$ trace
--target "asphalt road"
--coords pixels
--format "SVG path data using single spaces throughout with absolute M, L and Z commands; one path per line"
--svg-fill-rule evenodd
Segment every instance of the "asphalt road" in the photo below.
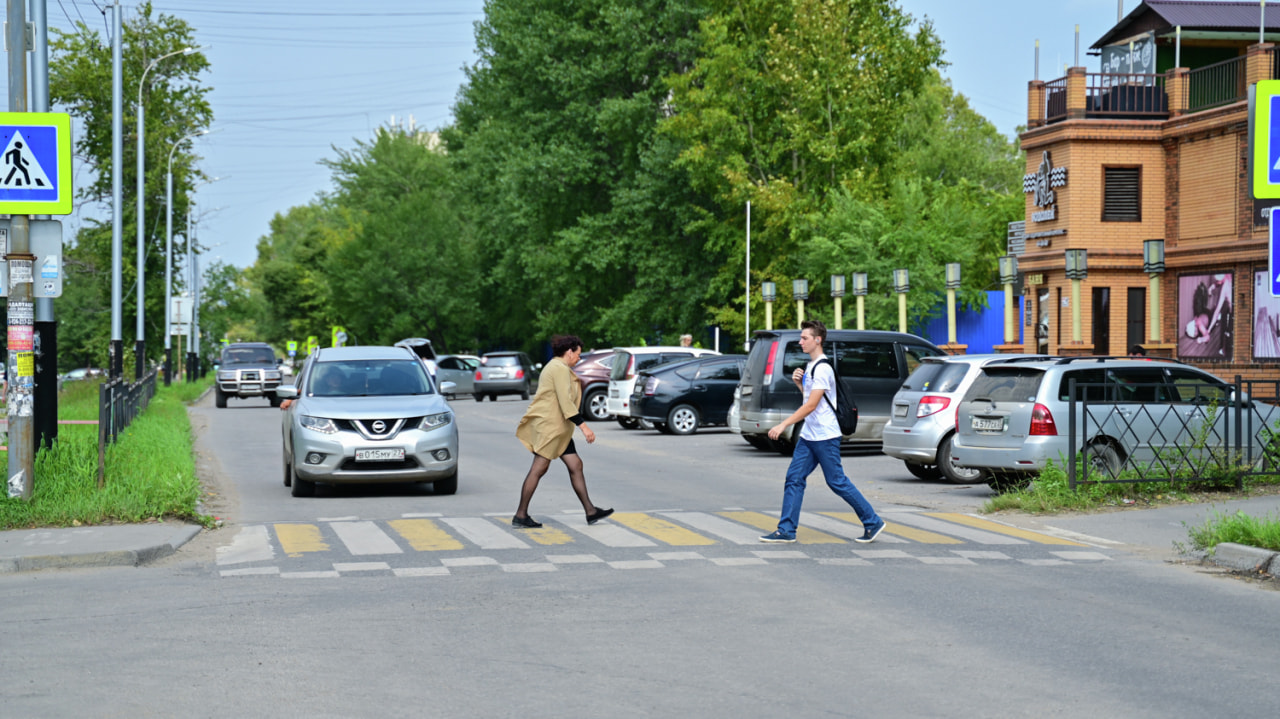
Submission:
M 776 515 L 787 459 L 757 451 L 723 430 L 676 438 L 597 424 L 597 443 L 579 442 L 595 504 L 616 507 L 620 519 L 588 528 L 559 466 L 547 473 L 532 510 L 553 532 L 533 536 L 506 527 L 528 459 L 512 432 L 525 403 L 514 399 L 480 403 L 457 401 L 464 459 L 457 495 L 437 498 L 428 489 L 388 487 L 324 490 L 315 498 L 294 499 L 282 484 L 278 411 L 248 403 L 193 408 L 210 508 L 227 521 L 153 567 L 0 574 L 0 703 L 6 716 L 588 716 L 1160 717 L 1269 716 L 1279 709 L 1272 668 L 1279 657 L 1278 592 L 1110 546 L 965 522 L 990 490 L 918 481 L 884 456 L 845 457 L 846 470 L 890 522 L 890 532 L 870 548 L 847 541 L 845 507 L 814 475 L 804 509 L 824 531 L 782 548 L 737 540 Z

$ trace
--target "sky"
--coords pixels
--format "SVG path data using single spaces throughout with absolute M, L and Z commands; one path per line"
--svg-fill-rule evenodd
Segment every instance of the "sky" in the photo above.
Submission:
M 212 66 L 203 76 L 215 117 L 210 134 L 193 141 L 204 174 L 215 180 L 196 188 L 196 236 L 207 258 L 246 268 L 257 260 L 257 241 L 269 233 L 270 218 L 333 189 L 330 171 L 320 162 L 337 156 L 334 148 L 349 149 L 393 121 L 433 130 L 449 124 L 465 66 L 475 63 L 474 23 L 483 18 L 484 0 L 366 0 L 363 4 L 333 0 L 156 0 L 154 10 L 186 19 Z M 899 5 L 918 21 L 928 17 L 945 46 L 945 75 L 974 108 L 1009 138 L 1025 120 L 1027 83 L 1035 77 L 1035 40 L 1040 40 L 1040 79 L 1061 77 L 1073 58 L 1075 25 L 1079 23 L 1081 63 L 1097 72 L 1099 59 L 1085 55 L 1088 47 L 1116 23 L 1118 0 L 899 0 Z M 46 0 L 50 27 L 65 30 L 80 20 L 106 34 L 105 0 Z M 109 220 L 109 207 L 86 204 L 65 220 L 69 238 L 83 216 Z M 1122 0 L 1125 14 L 1137 7 L 1139 0 Z M 7 99 L 7 75 L 0 74 L 0 90 Z M 136 3 L 123 3 L 127 17 L 136 12 Z M 132 202 L 132 188 L 125 188 L 125 202 Z

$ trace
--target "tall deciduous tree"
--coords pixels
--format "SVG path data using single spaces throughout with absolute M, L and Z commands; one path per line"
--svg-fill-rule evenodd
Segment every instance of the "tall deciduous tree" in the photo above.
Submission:
M 163 283 L 165 259 L 165 178 L 169 153 L 184 137 L 209 126 L 214 115 L 205 97 L 210 89 L 200 84 L 199 76 L 209 65 L 203 54 L 196 53 L 175 55 L 156 64 L 147 74 L 141 97 L 145 107 L 145 285 L 146 295 L 144 316 L 149 355 L 158 356 L 162 351 L 165 288 Z M 87 181 L 75 190 L 79 202 L 110 203 L 112 182 L 112 67 L 110 42 L 84 23 L 77 23 L 71 33 L 55 30 L 50 42 L 50 98 L 54 106 L 72 113 L 76 161 L 81 169 L 76 177 Z M 196 45 L 193 28 L 183 19 L 162 13 L 155 15 L 149 1 L 138 6 L 136 14 L 124 22 L 122 61 L 124 151 L 122 161 L 124 247 L 123 255 L 123 316 L 132 318 L 136 302 L 127 289 L 137 280 L 136 245 L 136 105 L 144 69 L 158 57 Z M 111 221 L 88 217 L 67 254 L 68 263 L 81 269 L 68 280 L 94 283 L 91 288 L 76 288 L 56 303 L 58 320 L 71 344 L 60 341 L 60 350 L 69 355 L 105 357 L 110 336 Z M 174 216 L 185 216 L 192 184 L 199 175 L 189 144 L 174 152 Z M 175 253 L 185 246 L 185 237 L 175 237 Z
M 668 107 L 670 89 L 663 79 L 687 71 L 696 53 L 695 32 L 704 4 L 695 0 L 491 0 L 477 29 L 478 64 L 471 68 L 455 109 L 456 126 L 445 132 L 450 154 L 459 162 L 473 206 L 486 277 L 482 290 L 491 344 L 527 345 L 554 332 L 575 332 L 590 345 L 632 342 L 661 333 L 678 334 L 706 325 L 707 283 L 723 259 L 691 225 L 697 217 L 686 174 L 674 166 L 681 142 L 655 135 L 656 125 Z

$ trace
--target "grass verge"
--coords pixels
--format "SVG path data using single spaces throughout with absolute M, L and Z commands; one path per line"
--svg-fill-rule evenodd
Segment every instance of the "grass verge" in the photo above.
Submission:
M 195 520 L 207 525 L 213 520 L 199 514 L 197 505 L 200 489 L 195 470 L 191 431 L 185 407 L 211 385 L 209 379 L 160 387 L 145 412 L 106 451 L 106 480 L 102 490 L 97 487 L 97 425 L 60 425 L 55 447 L 37 452 L 32 498 L 28 500 L 0 497 L 0 530 L 153 521 L 172 518 Z M 98 383 L 82 382 L 69 385 L 59 398 L 59 419 L 97 419 Z M 7 452 L 0 452 L 0 461 L 7 463 Z
M 1241 511 L 1234 514 L 1226 515 L 1218 513 L 1199 527 L 1188 527 L 1189 537 L 1194 548 L 1202 550 L 1212 549 L 1219 544 L 1228 542 L 1280 552 L 1280 517 L 1269 515 L 1260 518 L 1247 515 Z

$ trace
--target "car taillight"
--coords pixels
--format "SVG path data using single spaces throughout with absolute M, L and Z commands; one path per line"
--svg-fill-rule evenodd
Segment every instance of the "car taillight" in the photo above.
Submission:
M 1034 407 L 1032 413 L 1029 435 L 1034 436 L 1057 436 L 1057 431 L 1055 422 L 1049 409 L 1043 405 L 1037 403 Z
M 626 370 L 625 379 L 631 379 L 634 375 L 635 363 L 635 359 L 634 355 L 629 357 L 627 366 Z
M 482 372 L 478 369 L 475 374 L 475 380 L 482 380 Z
M 523 369 L 518 369 L 516 372 L 516 379 L 523 379 L 524 374 Z
M 764 385 L 767 387 L 773 383 L 773 375 L 775 363 L 775 355 L 779 344 L 776 340 L 772 342 L 767 355 L 767 360 L 764 375 Z
M 653 396 L 659 383 L 658 377 L 650 377 L 645 380 L 643 391 L 644 395 L 649 396 Z
M 950 403 L 950 398 L 939 396 L 923 396 L 919 402 L 917 412 L 917 418 L 922 418 L 941 411 L 947 408 Z

